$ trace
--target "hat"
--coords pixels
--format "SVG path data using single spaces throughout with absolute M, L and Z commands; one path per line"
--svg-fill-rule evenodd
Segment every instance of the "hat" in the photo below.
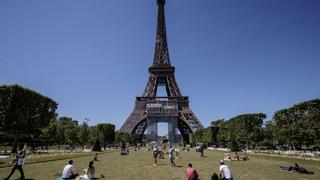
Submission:
M 220 164 L 224 164 L 224 160 L 220 160 Z

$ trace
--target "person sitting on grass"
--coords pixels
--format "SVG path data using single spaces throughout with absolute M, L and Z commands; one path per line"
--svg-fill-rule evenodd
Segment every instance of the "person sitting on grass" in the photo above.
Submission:
M 187 169 L 186 170 L 187 180 L 198 180 L 198 175 L 195 169 L 193 168 L 191 163 L 189 163 Z
M 93 166 L 94 162 L 92 161 L 90 161 L 88 167 L 88 169 L 85 169 L 86 172 L 87 173 L 79 178 L 85 180 L 97 179 L 97 177 L 96 179 L 94 175 L 95 173 L 95 167 Z
M 62 179 L 74 179 L 80 175 L 78 173 L 74 173 L 74 169 L 73 162 L 71 159 L 66 166 L 64 168 L 62 174 Z
M 231 156 L 227 153 L 225 153 L 224 156 L 224 161 L 232 161 L 232 160 Z
M 220 160 L 220 168 L 219 166 L 220 176 L 219 174 L 220 178 L 219 176 L 220 179 L 229 180 L 233 180 L 233 177 L 231 172 L 228 166 L 226 165 L 225 164 L 223 160 Z
M 239 154 L 238 156 L 237 152 L 235 152 L 233 157 L 232 160 L 234 160 L 239 161 L 240 159 Z
M 295 166 L 283 165 L 280 166 L 280 168 L 286 171 L 293 172 L 291 173 L 295 172 L 305 174 L 314 174 L 314 172 L 306 170 L 306 169 L 300 166 L 296 163 L 295 162 Z
M 296 163 L 295 164 L 294 171 L 299 173 L 306 174 L 314 174 L 314 172 L 306 170 L 306 169 L 300 166 Z
M 249 158 L 246 150 L 244 150 L 245 155 L 240 158 L 240 160 L 246 161 L 250 159 Z

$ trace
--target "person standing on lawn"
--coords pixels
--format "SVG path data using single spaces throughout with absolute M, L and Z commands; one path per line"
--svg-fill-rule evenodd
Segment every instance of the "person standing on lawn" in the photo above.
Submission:
M 169 157 L 171 164 L 171 166 L 175 166 L 174 157 L 174 150 L 172 146 L 170 146 L 169 153 Z
M 27 144 L 24 144 L 24 146 L 20 146 L 17 150 L 16 161 L 15 159 L 16 163 L 15 166 L 14 166 L 9 175 L 6 179 L 5 177 L 4 180 L 10 180 L 8 179 L 12 176 L 16 169 L 18 169 L 20 173 L 20 179 L 23 180 L 25 179 L 24 172 L 22 168 L 22 166 L 23 166 L 25 162 L 26 152 Z

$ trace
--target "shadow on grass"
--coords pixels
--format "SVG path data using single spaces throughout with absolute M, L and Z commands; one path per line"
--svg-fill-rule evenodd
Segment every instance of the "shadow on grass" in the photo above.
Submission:
M 180 168 L 184 166 L 181 165 L 175 165 L 177 166 L 172 166 L 175 167 Z

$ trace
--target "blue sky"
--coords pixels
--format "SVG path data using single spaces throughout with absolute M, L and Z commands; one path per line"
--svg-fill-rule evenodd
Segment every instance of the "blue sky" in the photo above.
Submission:
M 171 62 L 176 68 L 176 78 L 183 95 L 189 96 L 191 108 L 204 125 L 208 126 L 211 121 L 223 118 L 228 119 L 239 114 L 261 112 L 267 113 L 269 120 L 276 110 L 288 107 L 296 103 L 320 97 L 320 34 L 320 1 L 315 0 L 166 0 L 166 10 L 167 32 Z M 37 91 L 54 99 L 59 103 L 58 112 L 60 116 L 69 116 L 81 122 L 87 117 L 91 119 L 91 125 L 101 122 L 109 122 L 115 124 L 118 130 L 132 110 L 136 96 L 141 96 L 148 78 L 148 67 L 152 64 L 155 41 L 157 7 L 156 0 L 97 0 L 93 1 L 75 0 L 32 0 L 24 1 L 0 0 L 0 84 L 19 84 Z

